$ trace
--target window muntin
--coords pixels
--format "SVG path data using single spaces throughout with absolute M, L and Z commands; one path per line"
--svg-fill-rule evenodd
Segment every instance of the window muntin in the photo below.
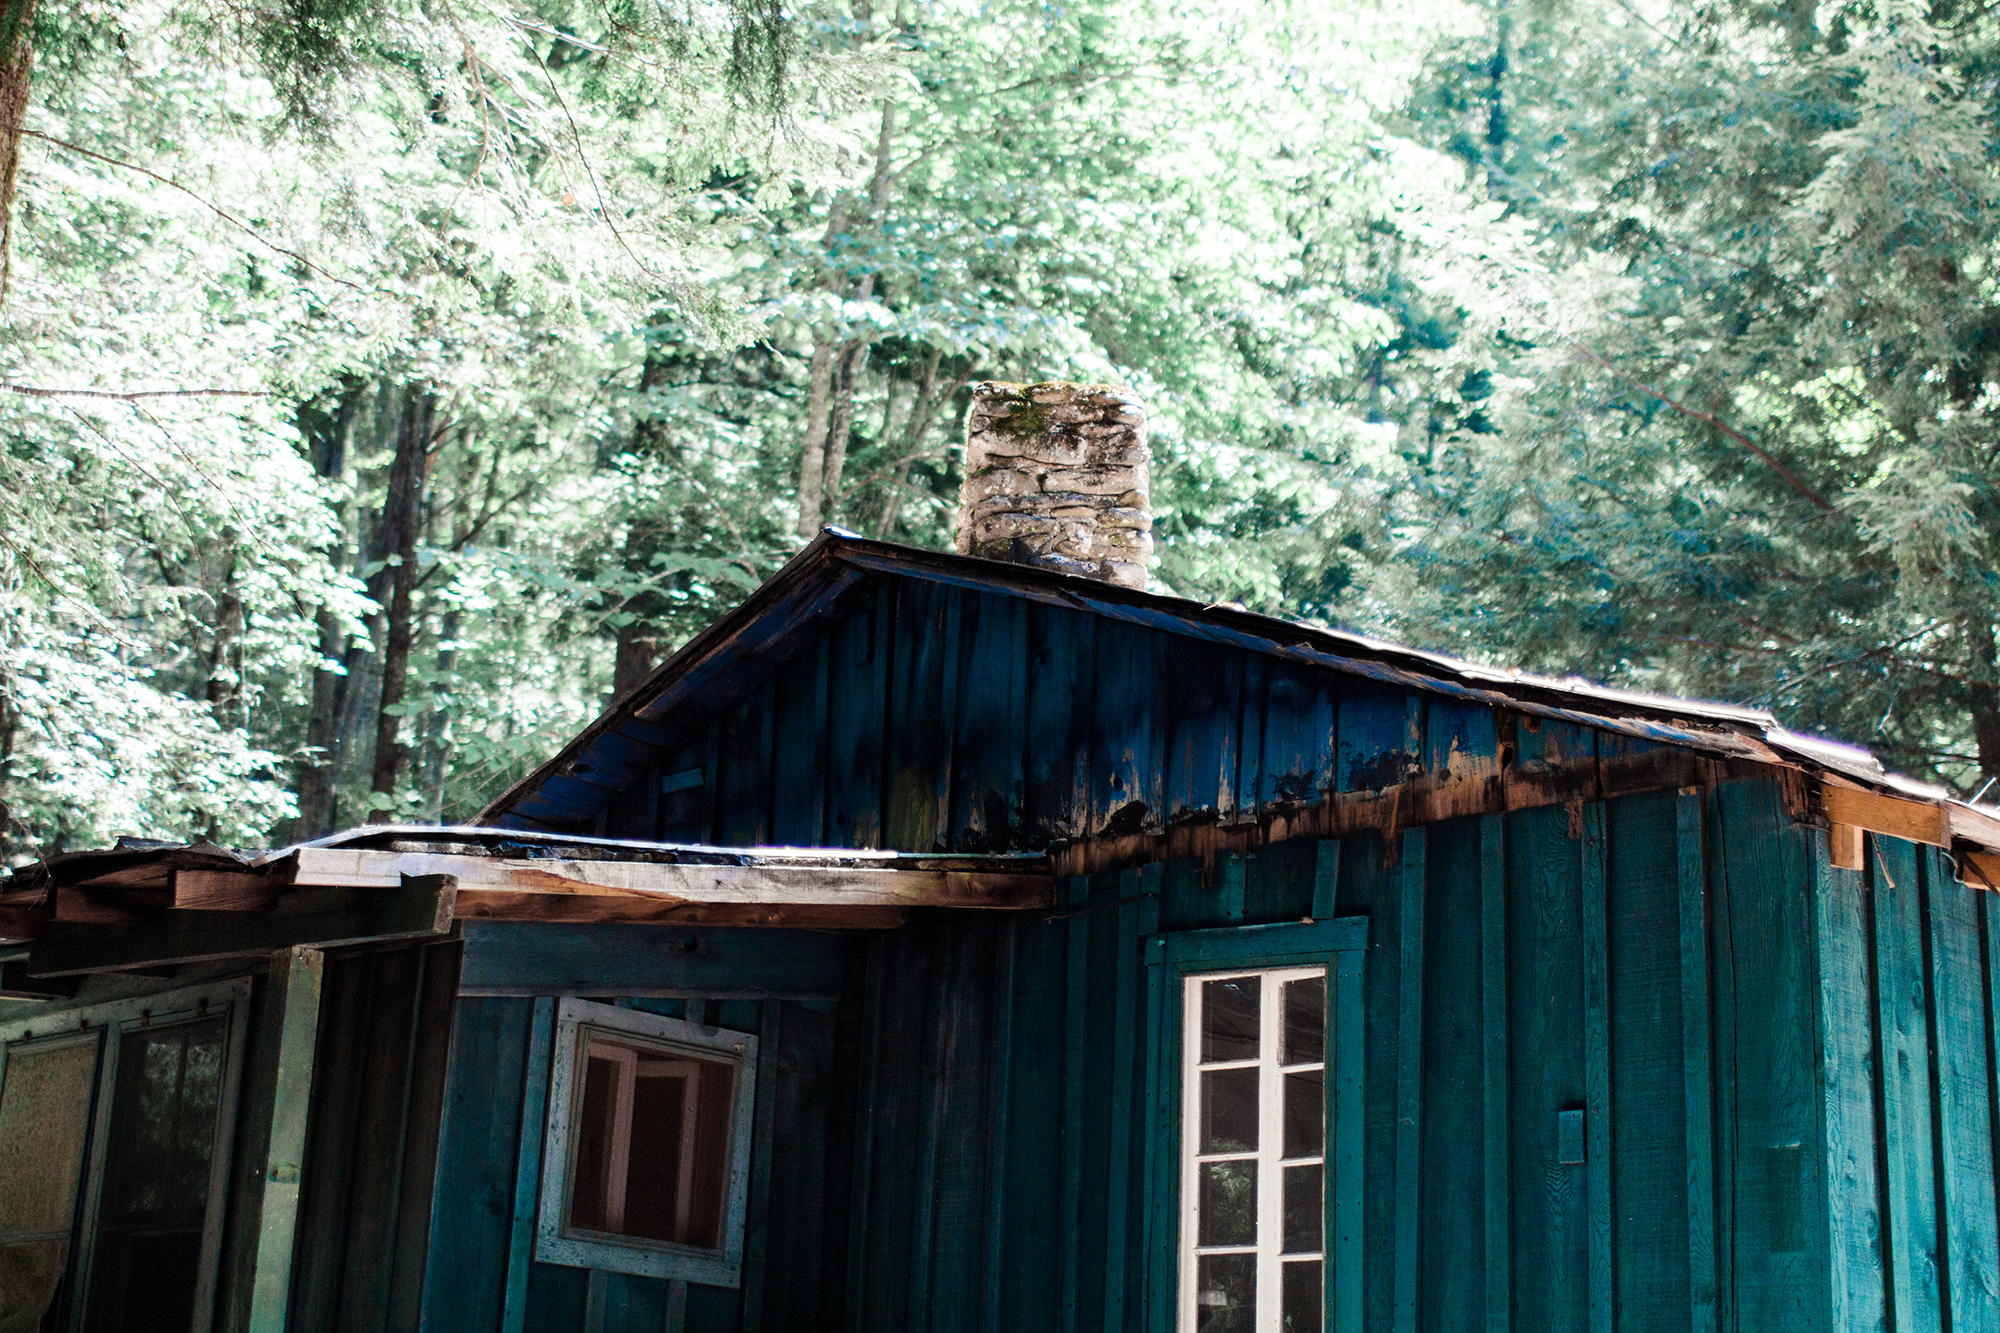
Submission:
M 733 1286 L 738 1280 L 747 1197 L 750 1117 L 755 1080 L 756 1038 L 612 1005 L 566 998 L 558 1011 L 536 1251 L 540 1261 Z
M 1327 968 L 1318 966 L 1192 974 L 1183 979 L 1183 1118 L 1179 1311 L 1181 1333 L 1319 1333 L 1323 1325 L 1325 1256 L 1325 1176 Z

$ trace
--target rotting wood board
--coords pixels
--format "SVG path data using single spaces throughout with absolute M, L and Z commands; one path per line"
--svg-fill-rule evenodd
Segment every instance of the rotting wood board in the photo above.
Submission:
M 456 885 L 449 875 L 414 877 L 391 888 L 370 892 L 339 888 L 300 890 L 269 911 L 210 911 L 166 909 L 133 926 L 55 921 L 43 931 L 30 952 L 30 976 L 60 976 L 253 956 L 301 945 L 323 948 L 376 941 L 441 936 L 451 929 Z

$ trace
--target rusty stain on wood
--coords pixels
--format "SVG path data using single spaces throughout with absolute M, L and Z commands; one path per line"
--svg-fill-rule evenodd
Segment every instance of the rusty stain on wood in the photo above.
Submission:
M 1672 763 L 1648 754 L 1645 762 L 1624 766 L 1617 787 L 1597 780 L 1594 761 L 1585 761 L 1588 773 L 1550 769 L 1536 775 L 1532 783 L 1509 783 L 1511 771 L 1479 781 L 1446 783 L 1430 775 L 1381 791 L 1338 793 L 1313 804 L 1270 810 L 1258 821 L 1224 825 L 1209 818 L 1118 837 L 1076 842 L 1051 849 L 1052 871 L 1057 878 L 1184 858 L 1201 863 L 1206 884 L 1220 855 L 1247 854 L 1266 846 L 1298 838 L 1337 838 L 1369 830 L 1382 833 L 1386 847 L 1393 847 L 1402 831 L 1451 819 L 1578 803 L 1580 790 L 1600 791 L 1606 796 L 1691 786 L 1706 787 L 1727 779 L 1770 775 L 1765 765 L 1745 760 L 1721 759 L 1686 751 L 1662 750 Z

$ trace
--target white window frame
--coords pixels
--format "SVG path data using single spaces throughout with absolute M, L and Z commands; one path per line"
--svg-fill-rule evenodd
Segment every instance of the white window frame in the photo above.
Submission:
M 122 1039 L 130 1031 L 223 1016 L 225 1036 L 216 1136 L 211 1164 L 191 1333 L 203 1333 L 217 1322 L 217 1301 L 223 1222 L 228 1208 L 233 1150 L 252 981 L 246 976 L 221 983 L 97 1004 L 82 1008 L 53 1009 L 0 1024 L 0 1092 L 4 1091 L 6 1059 L 11 1049 L 89 1041 L 97 1046 L 96 1076 L 67 1271 L 67 1310 L 56 1310 L 65 1329 L 81 1330 L 87 1313 Z
M 1365 1074 L 1363 985 L 1368 943 L 1368 920 L 1362 917 L 1329 917 L 1311 921 L 1173 931 L 1146 937 L 1143 954 L 1149 973 L 1151 1030 L 1158 1034 L 1157 1088 L 1170 1113 L 1151 1119 L 1145 1135 L 1147 1158 L 1155 1163 L 1147 1288 L 1148 1327 L 1192 1333 L 1192 1321 L 1184 1313 L 1195 1230 L 1189 1228 L 1186 1202 L 1189 1123 L 1200 1111 L 1184 1097 L 1189 1044 L 1198 1062 L 1200 1033 L 1187 1027 L 1186 984 L 1273 970 L 1306 973 L 1324 970 L 1329 995 L 1325 1036 L 1324 1215 L 1322 1234 L 1323 1330 L 1342 1333 L 1361 1328 Z
M 727 1287 L 739 1286 L 746 1216 L 758 1050 L 756 1036 L 568 996 L 559 1002 L 550 1068 L 550 1083 L 534 1256 L 537 1261 Z M 677 1051 L 689 1058 L 736 1065 L 736 1078 L 730 1115 L 720 1247 L 712 1249 L 568 1227 L 574 1145 L 572 1127 L 580 1118 L 584 1081 L 577 1076 L 578 1057 L 592 1031 L 655 1048 L 669 1061 Z M 614 1155 L 618 1138 L 631 1132 L 629 1107 L 621 1121 L 614 1117 Z M 694 1133 L 692 1116 L 684 1120 L 684 1135 Z M 677 1200 L 678 1211 L 684 1215 L 691 1200 Z
M 1323 1284 L 1329 1281 L 1327 1235 L 1322 1221 L 1320 1250 L 1311 1253 L 1283 1254 L 1283 1169 L 1316 1164 L 1322 1168 L 1321 1214 L 1324 1219 L 1328 1177 L 1323 1133 L 1320 1153 L 1296 1158 L 1283 1157 L 1285 1073 L 1322 1072 L 1322 1119 L 1332 1090 L 1327 1081 L 1326 1042 L 1323 1036 L 1320 1060 L 1281 1065 L 1282 986 L 1291 981 L 1321 979 L 1331 1000 L 1335 980 L 1330 966 L 1317 965 L 1188 973 L 1182 980 L 1183 1034 L 1182 1095 L 1189 1112 L 1182 1117 L 1179 1328 L 1194 1333 L 1199 1315 L 1198 1258 L 1205 1255 L 1250 1254 L 1256 1256 L 1256 1333 L 1281 1333 L 1282 1268 L 1285 1262 L 1319 1262 Z M 1254 1067 L 1258 1072 L 1258 1145 L 1255 1150 L 1200 1154 L 1200 1117 L 1197 1108 L 1202 1073 L 1208 1071 Z M 1199 1243 L 1201 1168 L 1210 1162 L 1255 1161 L 1257 1189 L 1257 1239 L 1253 1244 L 1204 1246 Z M 1209 982 L 1252 977 L 1259 979 L 1259 1056 L 1253 1060 L 1202 1061 L 1200 1011 L 1202 988 Z

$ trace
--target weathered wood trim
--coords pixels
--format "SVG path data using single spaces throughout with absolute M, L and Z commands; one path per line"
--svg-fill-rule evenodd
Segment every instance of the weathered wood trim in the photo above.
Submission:
M 863 930 L 892 929 L 905 923 L 908 913 L 905 907 L 872 905 L 810 906 L 693 903 L 668 897 L 566 895 L 490 889 L 461 892 L 456 916 L 463 920 L 524 923 L 677 925 L 716 927 L 785 927 L 826 930 Z
M 1268 811 L 1255 822 L 1190 822 L 1119 836 L 1081 840 L 1050 848 L 1053 875 L 1060 877 L 1159 861 L 1193 860 L 1214 871 L 1226 855 L 1244 855 L 1295 838 L 1336 839 L 1371 830 L 1391 839 L 1398 832 L 1461 817 L 1494 815 L 1578 802 L 1577 780 L 1589 778 L 1589 791 L 1607 798 L 1644 792 L 1714 785 L 1732 779 L 1797 777 L 1797 770 L 1769 764 L 1717 759 L 1687 751 L 1662 748 L 1631 761 L 1614 761 L 1615 781 L 1600 782 L 1597 764 L 1543 770 L 1524 779 L 1511 767 L 1497 777 L 1467 780 L 1427 776 L 1397 786 L 1373 791 L 1325 794 L 1311 803 Z
M 394 887 L 409 877 L 444 874 L 458 879 L 461 914 L 501 919 L 650 919 L 647 910 L 684 904 L 853 908 L 933 907 L 1008 909 L 1048 907 L 1053 901 L 1053 885 L 1045 873 L 830 863 L 834 853 L 783 864 L 759 855 L 756 864 L 707 864 L 595 858 L 505 858 L 461 853 L 306 847 L 298 850 L 294 882 L 301 887 Z M 198 906 L 204 909 L 257 909 L 285 901 L 274 896 L 268 875 L 209 872 Z M 602 904 L 572 909 L 589 915 L 537 917 L 535 910 L 560 910 L 560 898 L 630 899 L 639 914 L 622 916 Z
M 267 912 L 164 909 L 144 921 L 123 926 L 54 921 L 33 944 L 29 968 L 31 976 L 57 976 L 199 962 L 260 955 L 301 945 L 319 948 L 445 935 L 451 928 L 455 883 L 449 875 L 416 877 L 384 890 L 308 889 L 287 896 L 278 909 Z
M 1955 848 L 1955 857 L 1958 863 L 1960 878 L 1970 885 L 1991 891 L 2000 891 L 2000 852 L 1968 847 L 1961 844 Z M 1861 869 L 1858 865 L 1843 868 Z
M 527 1289 L 535 1238 L 550 1070 L 555 1024 L 555 998 L 544 996 L 535 999 L 523 1074 L 524 1080 L 514 1195 L 510 1223 L 501 1333 L 523 1333 L 527 1312 Z
M 0 906 L 0 939 L 20 941 L 31 941 L 37 938 L 51 918 L 51 914 L 46 908 L 11 905 Z
M 1831 864 L 1834 868 L 1846 870 L 1859 870 L 1862 866 L 1864 830 L 1861 826 L 1853 824 L 1832 823 L 1830 830 L 1829 852 Z
M 1829 779 L 1821 788 L 1820 805 L 1825 817 L 1835 825 L 1849 825 L 1872 832 L 1923 844 L 1948 847 L 1952 842 L 1950 812 L 1942 806 L 1885 795 L 1835 783 Z
M 248 1333 L 281 1333 L 286 1327 L 299 1206 L 324 975 L 324 956 L 319 950 L 295 946 L 273 957 L 267 993 L 270 1018 L 279 1031 L 268 1146 L 261 1170 L 263 1176 L 251 1284 Z

